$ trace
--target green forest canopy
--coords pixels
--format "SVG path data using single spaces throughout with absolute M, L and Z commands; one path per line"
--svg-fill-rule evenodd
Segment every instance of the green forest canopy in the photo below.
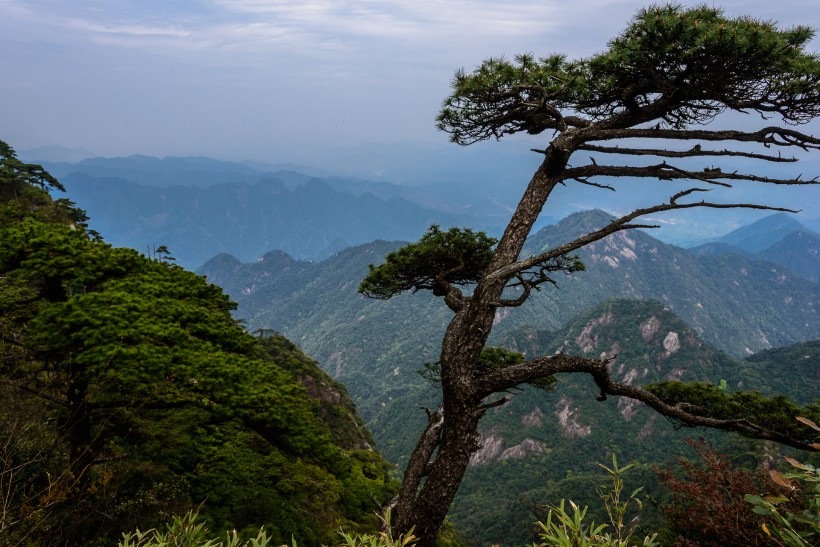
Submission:
M 257 529 L 264 524 L 274 541 L 287 542 L 293 536 L 307 545 L 332 539 L 340 524 L 349 529 L 376 529 L 373 499 L 385 502 L 395 489 L 387 464 L 372 449 L 344 389 L 320 371 L 313 362 L 280 335 L 252 337 L 229 314 L 235 305 L 214 284 L 165 260 L 165 253 L 151 259 L 133 250 L 111 247 L 86 229 L 84 213 L 67 200 L 53 200 L 48 192 L 62 187 L 40 167 L 20 162 L 7 144 L 0 142 L 0 410 L 0 467 L 5 483 L 2 503 L 11 509 L 1 516 L 0 533 L 13 542 L 33 542 L 40 545 L 110 545 L 124 529 L 145 528 L 204 503 L 202 513 L 216 529 Z

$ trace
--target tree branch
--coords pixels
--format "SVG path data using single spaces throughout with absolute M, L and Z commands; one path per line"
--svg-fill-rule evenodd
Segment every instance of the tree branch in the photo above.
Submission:
M 575 177 L 572 179 L 582 184 L 603 189 L 610 190 L 614 192 L 615 188 L 609 185 L 602 184 L 593 182 L 583 177 Z
M 447 277 L 463 269 L 465 265 L 463 258 L 460 257 L 457 265 L 436 275 L 435 279 L 430 283 L 430 287 L 425 287 L 432 290 L 433 294 L 437 296 L 444 296 L 444 301 L 450 309 L 456 312 L 464 306 L 464 300 L 462 291 L 447 281 Z
M 773 146 L 786 147 L 796 146 L 804 150 L 815 149 L 820 149 L 820 139 L 815 137 L 792 129 L 770 126 L 757 131 L 749 132 L 734 130 L 684 130 L 653 128 L 629 128 L 603 129 L 589 128 L 583 136 L 584 143 L 606 140 L 637 138 L 651 138 L 671 140 L 693 140 L 749 142 L 762 144 L 767 147 Z
M 732 185 L 721 180 L 735 180 L 766 183 L 780 185 L 795 185 L 814 184 L 818 182 L 817 177 L 810 179 L 803 180 L 799 177 L 789 179 L 768 177 L 734 172 L 724 172 L 719 168 L 705 168 L 699 171 L 686 170 L 669 164 L 665 161 L 659 164 L 640 167 L 592 164 L 566 169 L 561 178 L 565 180 L 572 179 L 576 180 L 599 176 L 612 177 L 655 178 L 661 180 L 698 180 L 710 184 L 726 187 L 732 187 Z
M 631 221 L 639 217 L 654 213 L 700 207 L 720 209 L 741 208 L 795 213 L 799 211 L 784 208 L 764 205 L 744 203 L 734 203 L 724 204 L 701 201 L 694 203 L 678 203 L 677 199 L 696 192 L 707 192 L 707 189 L 693 188 L 676 193 L 670 198 L 670 202 L 636 210 L 629 214 L 619 218 L 602 228 L 584 235 L 571 242 L 559 246 L 547 252 L 514 262 L 487 274 L 484 279 L 508 279 L 527 269 L 547 261 L 556 259 L 619 231 L 638 228 L 657 228 L 657 225 L 639 224 L 630 224 Z
M 739 151 L 734 151 L 726 149 L 722 150 L 702 150 L 699 144 L 689 150 L 681 151 L 673 151 L 662 149 L 648 149 L 626 148 L 615 146 L 611 147 L 587 144 L 578 146 L 578 150 L 612 154 L 635 155 L 644 155 L 662 157 L 679 158 L 694 157 L 717 156 L 730 156 L 750 158 L 773 162 L 796 162 L 799 160 L 795 157 L 786 157 L 752 153 Z
M 434 412 L 427 409 L 428 423 L 408 461 L 408 465 L 405 472 L 400 489 L 393 504 L 396 510 L 394 514 L 400 519 L 404 516 L 408 516 L 422 480 L 429 472 L 429 465 L 434 453 L 441 441 L 441 432 L 444 421 L 444 413 L 441 407 Z M 398 522 L 396 527 L 411 526 L 414 523 L 404 523 Z
M 498 407 L 503 405 L 510 401 L 511 397 L 509 396 L 503 396 L 501 398 L 491 402 L 483 404 L 478 407 L 478 411 L 482 416 L 488 410 L 492 408 Z
M 514 299 L 506 299 L 502 298 L 489 304 L 498 307 L 517 307 L 525 303 L 531 294 L 531 290 L 536 287 L 536 284 L 527 279 L 520 272 L 514 276 L 518 279 L 518 282 L 508 285 L 509 288 L 520 286 L 523 287 L 523 293 Z
M 53 395 L 31 387 L 19 381 L 10 381 L 9 383 L 20 390 L 25 391 L 38 397 L 59 405 L 67 408 L 69 406 L 69 402 L 65 399 Z
M 599 360 L 561 354 L 536 358 L 526 362 L 490 372 L 477 379 L 477 396 L 484 398 L 496 393 L 558 373 L 585 373 L 591 375 L 600 390 L 599 401 L 605 401 L 609 395 L 623 396 L 645 403 L 659 413 L 689 426 L 701 426 L 737 432 L 750 437 L 774 441 L 803 450 L 818 451 L 816 447 L 802 440 L 767 430 L 745 419 L 721 419 L 695 414 L 698 408 L 690 404 L 671 405 L 652 393 L 641 387 L 624 384 L 613 381 L 609 374 L 608 366 L 615 358 Z
M 516 282 L 507 285 L 507 288 L 523 287 L 523 293 L 514 299 L 507 299 L 501 298 L 489 304 L 498 307 L 517 307 L 523 304 L 528 299 L 531 294 L 532 289 L 540 290 L 539 286 L 547 282 L 557 287 L 557 281 L 550 276 L 555 272 L 562 272 L 569 274 L 584 270 L 584 265 L 577 257 L 563 255 L 552 259 L 538 265 L 537 271 L 523 271 L 515 274 Z

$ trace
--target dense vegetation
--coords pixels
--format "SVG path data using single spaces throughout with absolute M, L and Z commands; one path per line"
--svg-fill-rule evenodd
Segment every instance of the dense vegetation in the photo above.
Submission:
M 292 536 L 308 545 L 331 539 L 340 524 L 351 530 L 377 528 L 373 500 L 386 501 L 395 489 L 387 464 L 375 453 L 343 388 L 317 369 L 316 365 L 280 335 L 251 336 L 230 316 L 234 305 L 216 286 L 172 263 L 163 248 L 152 257 L 108 245 L 84 229 L 85 215 L 66 200 L 52 200 L 48 192 L 62 187 L 38 166 L 21 163 L 9 147 L 0 142 L 0 414 L 0 471 L 3 485 L 0 530 L 5 545 L 111 545 L 123 530 L 152 525 L 204 503 L 200 512 L 213 527 L 255 531 L 263 524 L 273 541 L 288 542 Z
M 507 405 L 489 412 L 481 424 L 482 441 L 489 448 L 475 457 L 450 513 L 451 521 L 468 537 L 482 544 L 521 545 L 532 538 L 533 507 L 565 497 L 590 507 L 590 517 L 601 523 L 595 491 L 599 478 L 596 463 L 608 461 L 613 450 L 621 461 L 638 460 L 628 479 L 630 489 L 642 485 L 658 500 L 662 493 L 652 466 L 670 466 L 677 456 L 693 457 L 684 440 L 703 435 L 733 454 L 733 464 L 755 467 L 762 456 L 778 458 L 770 448 L 724 438 L 700 429 L 679 428 L 641 405 L 596 401 L 593 382 L 581 377 L 560 376 L 553 392 L 523 388 Z M 367 262 L 397 246 L 381 242 L 348 250 L 320 264 L 295 261 L 280 253 L 270 253 L 263 261 L 243 265 L 226 255 L 212 261 L 204 271 L 240 301 L 239 317 L 247 318 L 251 327 L 270 325 L 287 333 L 347 385 L 378 443 L 392 461 L 405 462 L 412 448 L 409 431 L 420 431 L 424 424 L 420 405 L 433 407 L 438 403 L 432 387 L 417 373 L 425 362 L 436 362 L 437 329 L 442 328 L 447 314 L 442 303 L 424 294 L 401 296 L 385 302 L 355 297 L 355 281 L 368 271 Z M 817 384 L 820 356 L 809 342 L 776 352 L 764 363 L 754 359 L 743 360 L 719 351 L 701 338 L 701 333 L 677 317 L 677 305 L 624 299 L 608 300 L 576 315 L 561 326 L 559 321 L 574 299 L 584 295 L 610 295 L 623 287 L 625 295 L 670 294 L 663 280 L 679 266 L 681 285 L 694 287 L 704 275 L 698 271 L 699 259 L 641 233 L 633 233 L 634 247 L 619 239 L 607 241 L 586 256 L 587 271 L 560 280 L 558 291 L 543 291 L 523 307 L 500 317 L 491 344 L 512 349 L 526 357 L 551 354 L 557 351 L 591 357 L 610 351 L 618 354 L 619 378 L 641 384 L 659 382 L 668 376 L 720 386 L 758 390 L 767 395 L 785 394 L 803 405 L 814 401 L 816 394 L 806 386 Z M 800 286 L 764 282 L 774 266 L 762 263 L 742 278 L 736 272 L 750 263 L 742 260 L 721 271 L 723 294 L 716 290 L 712 303 L 696 293 L 684 296 L 709 304 L 699 315 L 711 339 L 729 336 L 710 315 L 715 309 L 753 298 L 744 287 L 764 291 L 756 297 L 772 306 Z M 601 257 L 620 256 L 620 249 L 634 249 L 637 258 L 620 266 L 626 280 L 617 276 Z M 646 527 L 665 527 L 658 507 L 647 503 L 642 516 Z M 556 417 L 564 413 L 582 428 L 576 435 L 564 430 Z M 563 226 L 544 231 L 554 237 L 565 237 L 570 231 Z M 817 287 L 806 285 L 806 295 L 817 294 Z

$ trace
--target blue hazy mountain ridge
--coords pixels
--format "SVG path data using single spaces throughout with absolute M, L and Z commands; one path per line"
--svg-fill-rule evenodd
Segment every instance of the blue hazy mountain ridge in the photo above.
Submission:
M 41 163 L 52 162 L 50 163 L 63 162 L 68 163 L 81 161 L 88 158 L 97 157 L 98 155 L 88 150 L 81 148 L 71 148 L 59 145 L 52 146 L 44 146 L 26 150 L 18 151 L 18 158 L 27 163 Z
M 45 167 L 61 180 L 70 182 L 69 178 L 81 174 L 100 179 L 121 179 L 152 187 L 187 186 L 208 188 L 216 184 L 243 182 L 251 184 L 266 178 L 277 178 L 290 186 L 300 186 L 318 177 L 329 184 L 335 191 L 359 196 L 368 193 L 383 199 L 401 198 L 425 208 L 463 217 L 462 222 L 487 231 L 500 231 L 528 177 L 519 167 L 507 169 L 509 162 L 496 155 L 497 165 L 486 158 L 473 164 L 469 168 L 443 167 L 438 175 L 423 179 L 399 177 L 403 184 L 391 183 L 375 176 L 368 179 L 355 176 L 338 176 L 319 169 L 303 166 L 249 161 L 238 163 L 199 157 L 176 157 L 158 158 L 137 155 L 121 158 L 90 158 L 76 163 L 42 162 Z M 98 205 L 93 195 L 88 197 L 83 203 L 95 223 L 94 211 Z M 303 252 L 295 251 L 298 256 L 315 256 L 315 249 L 307 249 Z M 370 239 L 393 236 L 374 232 Z M 424 172 L 408 168 L 408 173 L 420 176 Z M 217 248 L 206 259 L 221 251 Z M 434 220 L 442 224 L 447 218 Z M 545 215 L 547 221 L 556 220 Z
M 173 185 L 181 185 L 205 187 L 224 182 L 254 182 L 267 174 L 242 164 L 203 157 L 173 157 L 159 158 L 142 155 L 110 158 L 102 157 L 88 158 L 75 163 L 53 162 L 43 162 L 43 166 L 58 179 L 62 180 L 72 173 L 82 173 L 97 178 L 123 178 L 140 184 L 163 187 Z
M 314 167 L 256 161 L 233 162 L 202 157 L 174 157 L 158 158 L 140 155 L 118 158 L 88 158 L 78 162 L 42 162 L 45 167 L 66 184 L 70 193 L 75 193 L 69 180 L 82 174 L 95 179 L 121 179 L 152 187 L 185 186 L 209 189 L 216 184 L 237 183 L 254 184 L 262 179 L 278 178 L 289 187 L 300 186 L 320 177 L 336 192 L 358 196 L 368 193 L 381 199 L 401 198 L 433 213 L 431 220 L 444 225 L 451 221 L 496 235 L 500 233 L 539 160 L 539 154 L 532 152 L 528 143 L 512 142 L 489 146 L 436 148 L 413 145 L 377 145 L 353 148 L 332 157 L 339 167 L 324 168 L 319 157 Z M 162 235 L 171 238 L 163 241 L 153 239 L 152 228 L 135 224 L 110 224 L 103 230 L 94 225 L 101 213 L 113 217 L 99 197 L 86 193 L 79 202 L 90 214 L 93 227 L 113 241 L 143 250 L 150 246 L 167 245 L 183 265 L 194 268 L 219 252 L 230 252 L 251 261 L 270 249 L 285 249 L 300 258 L 322 259 L 345 244 L 356 244 L 378 238 L 415 240 L 421 232 L 408 230 L 400 234 L 378 231 L 379 225 L 372 226 L 368 238 L 358 239 L 336 231 L 327 237 L 331 244 L 314 245 L 313 238 L 306 238 L 305 248 L 287 245 L 274 238 L 254 256 L 245 255 L 256 248 L 214 246 L 204 256 L 177 245 L 175 232 L 166 230 Z M 571 213 L 598 208 L 610 211 L 621 211 L 666 201 L 678 188 L 671 185 L 647 185 L 642 180 L 611 180 L 616 192 L 574 184 L 558 188 L 536 224 L 536 229 L 551 224 Z M 656 237 L 684 247 L 713 239 L 764 216 L 765 212 L 729 209 L 716 216 L 712 211 L 692 210 L 678 214 L 655 215 L 648 220 L 665 226 Z M 744 200 L 783 205 L 798 203 L 806 210 L 795 217 L 808 225 L 820 212 L 819 188 L 779 188 L 776 199 L 765 185 L 744 186 Z M 217 222 L 203 226 L 189 226 L 184 230 L 211 234 L 215 242 L 226 239 Z M 770 166 L 740 166 L 744 170 L 755 169 L 763 175 Z M 709 198 L 720 202 L 723 189 L 714 188 Z M 226 208 L 233 207 L 231 197 L 223 194 Z M 187 213 L 168 210 L 169 217 Z M 120 185 L 119 189 L 125 193 L 133 187 Z M 275 222 L 273 209 L 266 222 Z M 133 239 L 138 233 L 152 238 Z M 127 196 L 114 198 L 119 202 L 129 200 Z M 163 200 L 160 190 L 156 190 L 158 202 Z M 257 232 L 264 233 L 264 226 L 255 226 Z M 179 243 L 189 244 L 184 236 Z M 108 188 L 105 195 L 114 197 Z
M 380 198 L 369 192 L 357 194 L 336 190 L 324 179 L 311 178 L 302 184 L 291 187 L 277 178 L 264 178 L 251 182 L 223 182 L 205 188 L 177 185 L 162 187 L 144 185 L 122 178 L 105 178 L 74 172 L 63 178 L 69 197 L 82 205 L 91 218 L 90 227 L 103 234 L 113 244 L 143 250 L 166 245 L 181 265 L 194 269 L 219 252 L 230 252 L 245 261 L 253 260 L 272 249 L 281 249 L 299 258 L 320 259 L 346 247 L 382 237 L 394 239 L 417 239 L 433 222 L 448 226 L 475 223 L 473 216 L 419 205 L 401 197 Z
M 793 271 L 805 278 L 816 283 L 820 283 L 820 235 L 814 232 L 801 230 L 787 235 L 782 240 L 757 255 L 779 264 L 786 265 Z
M 765 217 L 748 225 L 739 228 L 717 239 L 717 241 L 735 246 L 749 252 L 756 253 L 764 250 L 776 243 L 786 236 L 794 232 L 807 229 L 794 216 L 786 213 L 777 213 Z
M 777 213 L 737 229 L 714 241 L 690 248 L 690 251 L 700 256 L 736 253 L 752 258 L 767 260 L 787 268 L 796 274 L 815 283 L 820 282 L 820 234 L 809 229 L 789 214 Z
M 544 144 L 540 138 L 519 135 L 496 141 L 479 143 L 466 147 L 412 143 L 374 143 L 341 149 L 328 156 L 327 163 L 334 166 L 325 170 L 366 179 L 388 180 L 399 185 L 434 186 L 436 191 L 447 192 L 451 189 L 460 194 L 482 196 L 510 208 L 514 207 L 543 157 L 532 149 L 543 148 Z M 643 180 L 609 179 L 616 192 L 569 183 L 567 187 L 558 188 L 544 210 L 542 214 L 559 220 L 571 213 L 598 208 L 613 211 L 626 211 L 638 206 L 667 202 L 678 187 L 673 183 L 656 184 Z M 767 213 L 736 209 L 721 211 L 718 216 L 712 211 L 689 211 L 683 214 L 658 217 L 665 229 L 656 236 L 662 240 L 684 246 L 714 238 L 762 217 Z M 711 187 L 708 195 L 709 201 L 736 201 L 740 193 L 744 202 L 763 203 L 801 209 L 798 219 L 809 227 L 813 219 L 820 223 L 820 187 L 800 186 L 775 188 L 766 184 L 738 184 L 736 190 Z M 820 172 L 820 159 L 801 152 L 797 163 L 771 163 L 740 158 L 722 158 L 720 167 L 725 171 L 751 172 L 761 176 Z M 702 160 L 680 159 L 673 163 L 678 167 L 703 169 Z M 600 154 L 591 154 L 599 164 L 607 164 L 612 159 Z M 576 161 L 583 162 L 587 157 L 579 157 Z

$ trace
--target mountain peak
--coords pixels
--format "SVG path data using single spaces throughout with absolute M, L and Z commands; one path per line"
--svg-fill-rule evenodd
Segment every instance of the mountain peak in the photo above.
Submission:
M 763 251 L 783 238 L 793 232 L 807 229 L 790 214 L 780 212 L 767 216 L 750 224 L 737 229 L 718 239 L 719 242 L 730 244 L 752 253 Z

